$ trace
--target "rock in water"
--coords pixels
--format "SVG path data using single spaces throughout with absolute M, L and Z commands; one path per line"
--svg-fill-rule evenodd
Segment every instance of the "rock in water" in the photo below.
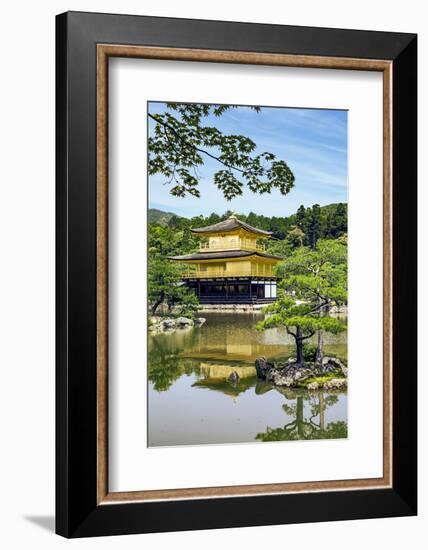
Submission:
M 197 326 L 202 326 L 206 321 L 206 319 L 202 317 L 199 317 L 194 320 L 194 324 Z
M 258 378 L 262 379 L 266 379 L 267 375 L 271 370 L 275 368 L 275 365 L 267 362 L 266 357 L 262 356 L 258 358 L 257 358 L 255 362 L 255 366 L 257 375 Z
M 234 384 L 238 384 L 240 379 L 239 374 L 235 371 L 234 371 L 229 375 L 228 380 L 228 381 Z

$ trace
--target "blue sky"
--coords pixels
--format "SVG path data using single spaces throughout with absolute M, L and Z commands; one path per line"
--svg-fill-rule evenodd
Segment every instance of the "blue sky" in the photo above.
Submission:
M 198 168 L 200 197 L 177 198 L 171 195 L 165 177 L 158 174 L 149 177 L 149 207 L 169 211 L 184 216 L 209 215 L 212 211 L 221 214 L 230 209 L 247 214 L 251 211 L 268 216 L 286 216 L 295 212 L 300 205 L 311 206 L 316 203 L 323 205 L 338 202 L 347 202 L 347 111 L 333 110 L 263 107 L 260 113 L 245 107 L 239 107 L 226 111 L 220 118 L 208 117 L 203 124 L 215 126 L 227 134 L 242 134 L 251 138 L 257 145 L 256 153 L 267 151 L 274 153 L 278 158 L 286 161 L 296 177 L 295 186 L 289 194 L 284 196 L 275 190 L 271 194 L 260 195 L 245 189 L 243 195 L 227 202 L 213 183 L 213 174 L 222 167 L 219 163 L 207 157 L 204 165 Z M 150 102 L 149 113 L 163 113 L 167 107 L 162 103 Z M 152 125 L 148 124 L 151 132 Z

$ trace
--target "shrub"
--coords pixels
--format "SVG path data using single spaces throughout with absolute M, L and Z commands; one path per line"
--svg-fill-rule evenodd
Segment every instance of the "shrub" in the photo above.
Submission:
M 303 352 L 304 360 L 310 362 L 315 362 L 316 360 L 317 345 L 313 344 L 304 344 L 303 347 Z

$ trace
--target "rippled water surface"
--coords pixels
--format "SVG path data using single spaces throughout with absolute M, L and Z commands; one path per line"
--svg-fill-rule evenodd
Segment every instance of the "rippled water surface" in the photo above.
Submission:
M 261 314 L 227 313 L 204 313 L 207 322 L 201 327 L 149 336 L 149 385 L 148 394 L 149 416 L 149 446 L 184 445 L 308 439 L 347 438 L 347 393 L 311 392 L 274 387 L 257 379 L 254 366 L 255 358 L 263 355 L 278 362 L 294 355 L 293 340 L 281 329 L 273 329 L 263 332 L 256 332 L 255 324 L 262 318 Z M 337 336 L 325 335 L 325 353 L 346 359 L 346 332 Z M 227 380 L 232 371 L 239 373 L 239 382 L 235 384 Z

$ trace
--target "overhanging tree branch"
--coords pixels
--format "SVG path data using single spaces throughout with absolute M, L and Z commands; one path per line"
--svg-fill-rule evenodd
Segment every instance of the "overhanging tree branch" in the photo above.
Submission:
M 270 152 L 255 153 L 256 145 L 250 137 L 237 134 L 225 134 L 214 126 L 203 124 L 209 115 L 221 116 L 226 109 L 213 105 L 187 104 L 170 104 L 166 107 L 179 113 L 178 118 L 169 112 L 155 113 L 148 113 L 148 119 L 155 123 L 154 128 L 150 128 L 148 147 L 149 154 L 148 165 L 150 175 L 162 174 L 168 178 L 167 183 L 171 183 L 171 165 L 173 165 L 180 181 L 169 190 L 172 195 L 183 197 L 189 194 L 199 196 L 198 186 L 200 178 L 195 172 L 195 168 L 211 158 L 222 166 L 214 170 L 213 182 L 228 201 L 242 194 L 245 186 L 252 192 L 261 194 L 268 193 L 276 187 L 284 196 L 293 188 L 295 179 L 292 172 L 284 160 L 278 159 Z
M 148 112 L 148 116 L 154 120 L 159 124 L 160 124 L 165 128 L 169 130 L 186 146 L 200 153 L 204 154 L 213 159 L 217 161 L 228 168 L 236 170 L 242 173 L 245 173 L 245 171 L 238 167 L 227 163 L 218 157 L 203 149 L 199 148 L 185 140 L 172 126 L 165 122 L 159 119 L 155 116 L 149 113 Z

